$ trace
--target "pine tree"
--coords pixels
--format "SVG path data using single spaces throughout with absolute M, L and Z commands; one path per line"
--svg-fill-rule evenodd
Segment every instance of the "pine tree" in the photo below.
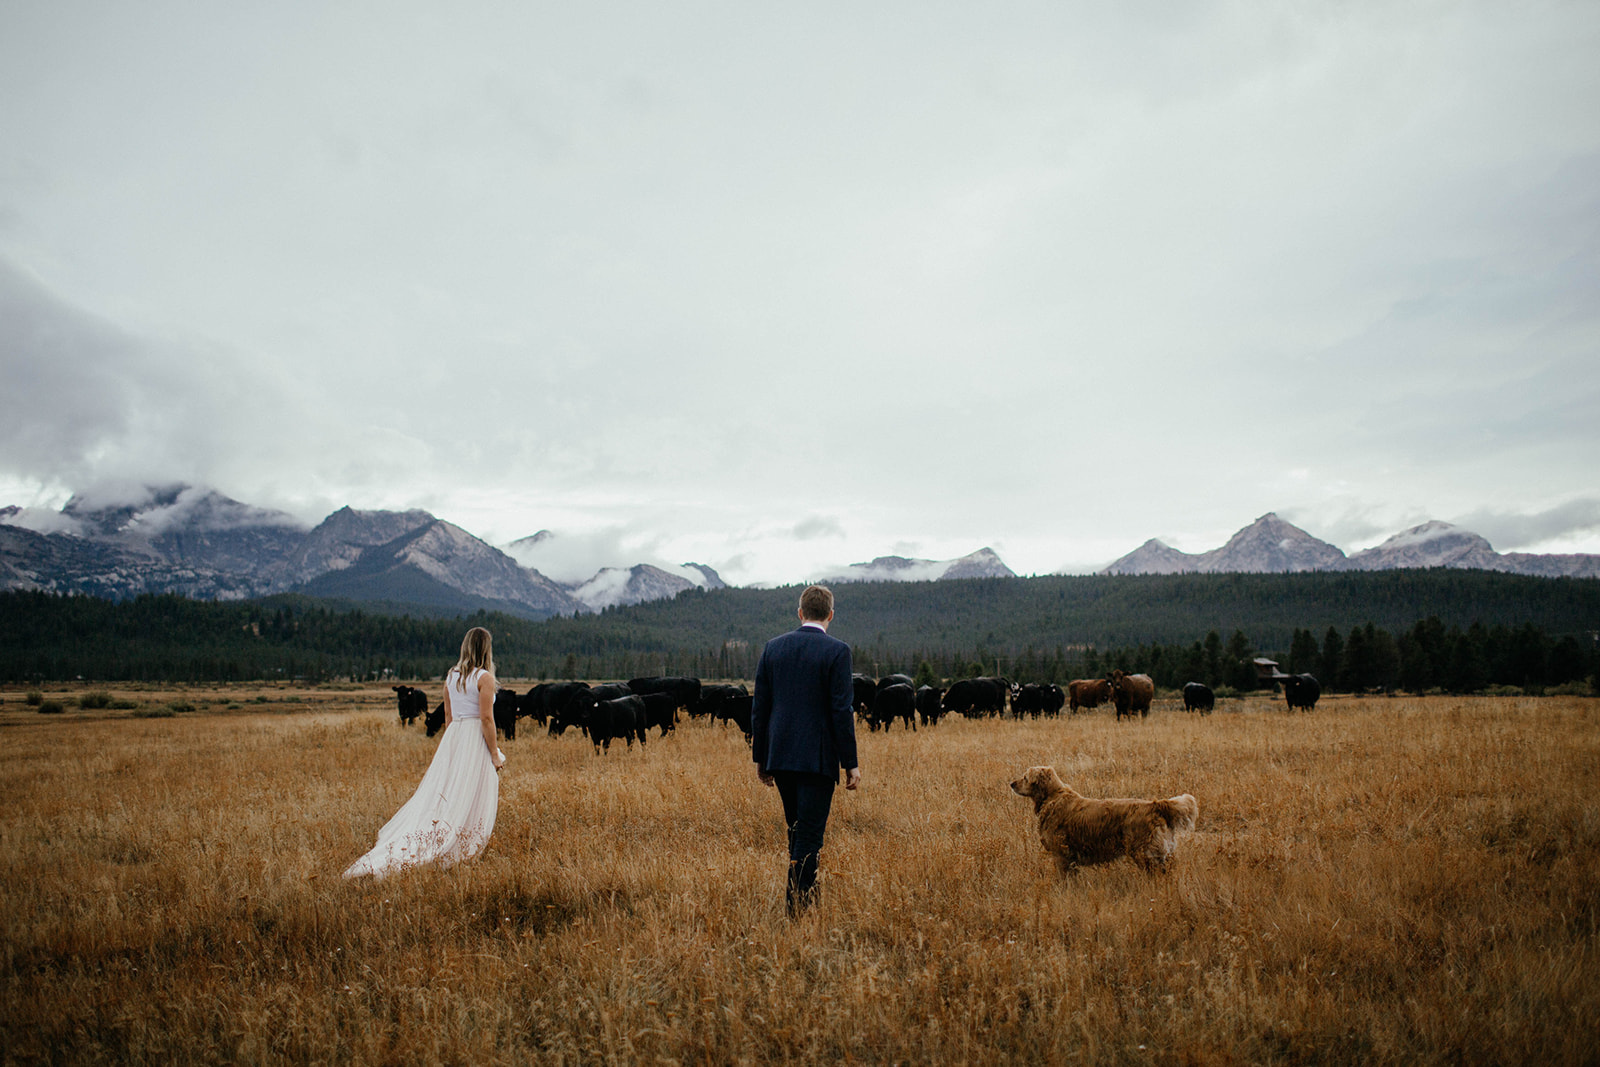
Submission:
M 1371 687 L 1373 669 L 1369 637 L 1362 627 L 1353 627 L 1345 644 L 1340 676 L 1340 688 L 1352 692 L 1362 692 Z
M 1321 680 L 1330 692 L 1341 684 L 1341 675 L 1343 670 L 1344 642 L 1336 628 L 1330 626 L 1324 637 L 1321 658 L 1321 666 L 1326 676 Z
M 1582 679 L 1586 674 L 1586 663 L 1582 648 L 1574 636 L 1566 635 L 1556 642 L 1551 650 L 1548 662 L 1547 675 L 1550 683 L 1556 685 Z
M 1394 690 L 1399 683 L 1402 663 L 1397 642 L 1387 630 L 1376 628 L 1370 639 L 1373 673 L 1372 684 L 1388 692 Z
M 1320 655 L 1315 637 L 1308 629 L 1295 628 L 1293 635 L 1288 660 L 1287 673 L 1294 674 L 1305 673 L 1320 677 L 1321 671 Z
M 1203 667 L 1205 684 L 1214 689 L 1222 684 L 1224 679 L 1222 644 L 1220 636 L 1216 630 L 1211 630 L 1206 636 L 1203 647 L 1204 653 Z
M 1256 688 L 1257 682 L 1257 672 L 1253 662 L 1254 654 L 1248 639 L 1241 629 L 1236 629 L 1230 638 L 1224 655 L 1227 678 L 1227 683 L 1237 690 L 1246 691 Z
M 1184 652 L 1181 662 L 1180 673 L 1184 682 L 1193 681 L 1199 681 L 1204 675 L 1205 653 L 1200 641 L 1196 641 Z
M 1455 693 L 1470 693 L 1479 691 L 1487 685 L 1490 678 L 1486 653 L 1487 633 L 1480 623 L 1474 622 L 1465 633 L 1458 628 L 1451 628 L 1448 637 L 1448 665 L 1445 677 L 1445 686 Z

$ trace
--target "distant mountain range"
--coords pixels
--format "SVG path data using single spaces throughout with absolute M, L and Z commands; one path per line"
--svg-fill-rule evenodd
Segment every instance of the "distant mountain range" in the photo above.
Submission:
M 937 561 L 894 556 L 878 557 L 869 562 L 852 564 L 839 572 L 818 577 L 816 581 L 833 583 L 900 581 L 908 582 L 966 578 L 1015 577 L 1014 573 L 991 548 L 985 547 L 967 555 L 951 560 Z
M 75 496 L 59 512 L 0 508 L 0 590 L 32 589 L 124 599 L 147 593 L 176 593 L 198 599 L 235 600 L 286 592 L 452 613 L 494 609 L 536 620 L 674 597 L 688 589 L 723 589 L 722 578 L 708 565 L 605 567 L 586 580 L 559 583 L 529 564 L 552 537 L 546 530 L 498 548 L 427 512 L 339 509 L 311 529 L 289 514 L 247 505 L 205 488 L 175 485 L 147 489 L 136 503 L 100 504 Z M 1103 574 L 1338 571 L 1428 567 L 1472 568 L 1538 576 L 1600 577 L 1600 555 L 1498 554 L 1484 538 L 1446 523 L 1428 522 L 1350 556 L 1269 512 L 1213 551 L 1189 555 L 1153 539 L 1103 570 Z M 938 561 L 886 555 L 818 578 L 824 582 L 901 582 L 1016 576 L 992 549 L 986 547 L 961 558 Z
M 1224 546 L 1200 554 L 1185 553 L 1153 538 L 1098 572 L 1103 574 L 1244 573 L 1273 573 L 1315 571 L 1366 571 L 1411 568 L 1445 567 L 1488 570 L 1536 576 L 1600 577 L 1600 555 L 1499 553 L 1482 536 L 1442 521 L 1431 521 L 1396 534 L 1379 545 L 1347 556 L 1342 550 L 1279 518 L 1270 512 L 1232 536 Z
M 310 529 L 289 514 L 252 507 L 208 489 L 176 485 L 148 488 L 138 502 L 99 506 L 75 496 L 58 512 L 27 512 L 15 507 L 0 509 L 0 589 L 37 589 L 123 599 L 146 593 L 173 592 L 200 599 L 233 600 L 283 592 L 456 611 L 499 610 L 535 620 L 672 596 L 690 587 L 719 588 L 725 584 L 710 566 L 685 564 L 686 579 L 643 563 L 630 569 L 606 568 L 584 583 L 560 584 L 464 530 L 423 511 L 361 511 L 343 507 Z

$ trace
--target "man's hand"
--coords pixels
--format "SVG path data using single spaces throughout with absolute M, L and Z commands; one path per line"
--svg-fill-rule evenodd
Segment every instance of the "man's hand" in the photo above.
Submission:
M 772 775 L 764 771 L 758 763 L 756 769 L 759 780 L 766 786 L 771 787 L 775 785 L 775 780 Z
M 845 786 L 846 790 L 856 790 L 861 780 L 861 772 L 859 767 L 855 767 L 848 770 Z

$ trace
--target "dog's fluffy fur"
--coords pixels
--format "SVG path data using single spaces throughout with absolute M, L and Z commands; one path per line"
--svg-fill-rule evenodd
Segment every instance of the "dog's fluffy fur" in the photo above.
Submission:
M 1194 829 L 1199 807 L 1193 795 L 1183 794 L 1163 800 L 1095 799 L 1083 797 L 1061 780 L 1052 767 L 1038 765 L 1010 784 L 1013 791 L 1034 801 L 1043 848 L 1055 857 L 1063 871 L 1069 872 L 1081 865 L 1104 863 L 1126 855 L 1148 871 L 1162 870 L 1175 849 L 1177 832 Z

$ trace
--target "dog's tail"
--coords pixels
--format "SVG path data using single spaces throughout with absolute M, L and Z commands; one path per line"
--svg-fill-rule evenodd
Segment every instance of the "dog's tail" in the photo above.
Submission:
M 1184 794 L 1154 802 L 1155 811 L 1167 822 L 1170 829 L 1177 831 L 1185 831 L 1193 829 L 1198 816 L 1198 805 L 1196 800 L 1191 794 Z

